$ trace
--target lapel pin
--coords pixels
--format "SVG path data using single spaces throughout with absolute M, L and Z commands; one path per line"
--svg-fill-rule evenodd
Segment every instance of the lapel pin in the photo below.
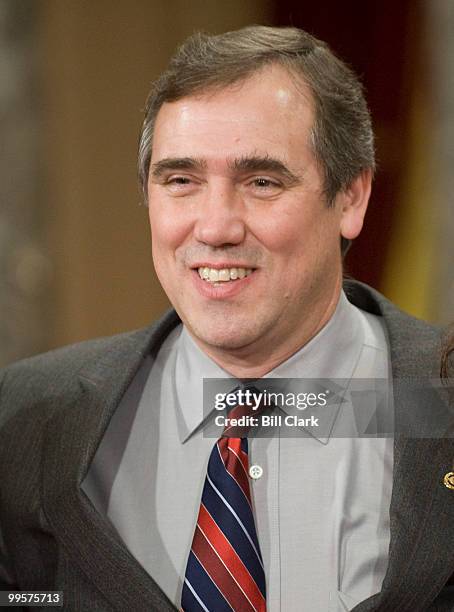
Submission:
M 444 485 L 448 488 L 454 490 L 454 472 L 449 472 L 445 474 L 443 481 Z

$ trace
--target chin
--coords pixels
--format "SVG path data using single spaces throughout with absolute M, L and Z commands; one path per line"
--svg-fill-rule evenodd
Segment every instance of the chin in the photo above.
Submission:
M 205 345 L 218 349 L 231 351 L 238 350 L 252 343 L 256 339 L 256 335 L 250 326 L 242 329 L 237 326 L 230 330 L 228 324 L 207 327 L 206 325 L 190 324 L 193 322 L 189 322 L 189 329 L 196 338 Z

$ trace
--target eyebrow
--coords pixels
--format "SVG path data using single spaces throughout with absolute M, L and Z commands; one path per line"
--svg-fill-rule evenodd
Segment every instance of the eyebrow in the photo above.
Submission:
M 228 161 L 228 165 L 229 169 L 239 172 L 273 172 L 282 176 L 289 184 L 295 184 L 301 182 L 301 177 L 293 173 L 281 160 L 267 155 L 263 156 L 257 155 L 246 155 Z M 201 158 L 183 157 L 171 157 L 164 158 L 152 164 L 150 170 L 150 174 L 154 180 L 159 180 L 166 171 L 189 170 L 194 170 L 198 171 L 207 169 L 207 161 Z
M 159 179 L 165 171 L 186 170 L 201 170 L 206 169 L 207 165 L 206 161 L 202 159 L 186 157 L 170 158 L 164 158 L 152 164 L 150 170 L 151 178 Z
M 293 185 L 301 181 L 301 177 L 295 174 L 280 160 L 271 156 L 247 155 L 235 159 L 228 163 L 229 167 L 237 171 L 244 172 L 252 171 L 253 172 L 273 172 L 280 175 Z

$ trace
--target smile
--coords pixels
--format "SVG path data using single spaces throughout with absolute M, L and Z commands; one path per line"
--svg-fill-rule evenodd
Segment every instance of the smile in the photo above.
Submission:
M 201 279 L 211 283 L 227 282 L 240 280 L 250 275 L 254 270 L 250 268 L 235 267 L 229 268 L 217 269 L 206 267 L 198 267 L 198 273 Z

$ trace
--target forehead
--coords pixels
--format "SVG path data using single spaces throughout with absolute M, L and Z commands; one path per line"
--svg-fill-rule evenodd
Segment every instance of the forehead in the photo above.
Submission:
M 165 103 L 159 111 L 155 122 L 152 153 L 152 160 L 185 154 L 204 157 L 208 155 L 229 156 L 245 153 L 274 154 L 284 157 L 307 144 L 314 117 L 313 97 L 307 85 L 280 66 L 274 65 L 264 67 L 245 80 L 222 89 L 183 98 L 175 102 Z

